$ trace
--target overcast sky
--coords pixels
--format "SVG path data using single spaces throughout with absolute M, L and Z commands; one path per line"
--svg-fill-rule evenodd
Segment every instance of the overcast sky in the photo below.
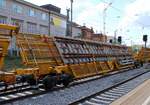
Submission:
M 143 43 L 142 40 L 143 33 L 144 34 L 149 34 L 149 39 L 150 37 L 150 8 L 149 3 L 150 5 L 150 0 L 74 0 L 73 7 L 73 21 L 74 21 L 81 25 L 86 24 L 86 26 L 94 28 L 95 32 L 103 32 L 103 12 L 104 8 L 109 7 L 107 8 L 106 15 L 106 30 L 107 34 L 113 36 L 115 30 L 118 30 L 117 34 L 118 36 L 122 36 L 124 41 L 129 45 L 132 43 L 132 44 L 136 44 Z M 66 8 L 70 8 L 70 0 L 25 0 L 32 3 L 33 3 L 37 5 L 52 4 L 61 8 L 61 12 L 62 14 L 66 14 Z M 108 7 L 108 3 L 112 3 L 111 6 Z M 148 40 L 149 44 L 150 44 L 150 39 Z

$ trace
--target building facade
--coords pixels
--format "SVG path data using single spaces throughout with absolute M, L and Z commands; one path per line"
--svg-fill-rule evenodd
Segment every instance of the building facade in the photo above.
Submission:
M 106 43 L 107 41 L 107 36 L 100 33 L 95 33 L 93 30 L 93 28 L 89 28 L 85 26 L 81 26 L 83 27 L 80 27 L 81 31 L 81 34 L 76 37 L 78 38 L 90 40 L 101 42 L 102 42 Z
M 0 0 L 0 23 L 11 24 L 16 24 L 16 22 L 20 24 L 20 31 L 23 32 L 39 34 L 43 34 L 58 35 L 65 35 L 66 23 L 66 16 L 63 15 L 58 12 L 58 13 L 54 11 L 49 10 L 46 8 L 38 6 L 22 0 Z
M 61 9 L 58 7 L 54 6 L 50 4 L 45 5 L 41 6 L 38 6 L 31 3 L 27 2 L 23 0 L 0 0 L 0 23 L 16 25 L 14 24 L 19 23 L 20 27 L 20 32 L 26 33 L 41 34 L 51 35 L 58 36 L 68 36 L 70 35 L 66 35 L 67 31 L 67 16 L 61 14 Z M 76 23 L 72 23 L 72 37 L 78 38 L 82 38 L 92 40 L 102 39 L 100 35 L 94 35 L 94 31 L 84 26 L 82 27 Z M 17 53 L 16 55 L 18 55 L 18 51 L 19 52 L 15 45 L 15 38 L 13 38 L 10 45 L 9 50 L 10 48 L 10 55 L 14 55 L 14 52 Z
M 19 23 L 20 27 L 20 32 L 27 33 L 41 34 L 52 35 L 65 36 L 66 34 L 66 21 L 67 17 L 64 15 L 60 14 L 60 8 L 57 7 L 50 4 L 46 6 L 48 6 L 52 8 L 48 8 L 44 6 L 42 7 L 33 4 L 25 1 L 23 0 L 0 0 L 0 23 L 16 25 L 14 24 Z M 15 39 L 13 38 L 12 40 L 9 49 L 11 50 L 10 52 L 12 56 L 13 51 L 14 51 L 18 50 L 15 45 Z

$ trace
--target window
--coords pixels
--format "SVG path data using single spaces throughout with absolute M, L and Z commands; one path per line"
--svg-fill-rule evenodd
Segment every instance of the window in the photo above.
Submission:
M 0 8 L 4 7 L 6 3 L 5 4 L 6 0 L 0 0 Z
M 35 15 L 35 11 L 31 9 L 29 9 L 28 14 L 28 16 L 30 16 L 34 17 Z
M 45 13 L 41 13 L 42 20 L 47 20 L 47 14 Z
M 16 4 L 14 4 L 13 7 L 13 11 L 16 13 L 22 13 L 22 7 Z
M 20 30 L 18 31 L 23 32 L 23 21 L 21 20 L 15 19 L 11 19 L 11 23 L 12 25 L 16 25 L 16 23 L 18 23 L 20 27 Z
M 37 25 L 33 23 L 27 23 L 27 32 L 32 33 L 37 33 Z
M 44 34 L 48 35 L 48 26 L 46 26 L 40 25 L 40 34 Z
M 5 24 L 7 23 L 7 18 L 2 16 L 0 16 L 0 23 Z

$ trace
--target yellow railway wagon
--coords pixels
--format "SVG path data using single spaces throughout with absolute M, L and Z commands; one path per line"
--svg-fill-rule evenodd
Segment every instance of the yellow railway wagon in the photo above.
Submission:
M 63 83 L 64 85 L 68 85 L 71 80 L 72 82 L 72 79 L 77 79 L 94 76 L 95 75 L 103 74 L 124 68 L 129 68 L 134 66 L 134 64 L 133 59 L 131 54 L 128 50 L 128 47 L 120 45 L 115 45 L 86 40 L 75 39 L 71 38 L 59 37 L 56 36 L 52 37 L 44 35 L 39 35 L 20 33 L 20 34 L 16 36 L 17 42 L 17 44 L 20 49 L 20 51 L 24 64 L 28 66 L 29 67 L 34 67 L 39 69 L 32 70 L 31 69 L 29 74 L 34 74 L 35 71 L 36 75 L 33 76 L 42 79 L 44 84 L 46 88 L 50 88 L 53 85 L 57 83 Z M 23 70 L 16 70 L 16 75 L 26 74 L 27 70 L 21 69 Z
M 31 85 L 37 85 L 38 81 L 42 80 L 43 83 L 46 89 L 47 89 L 51 88 L 57 84 L 63 84 L 66 86 L 74 79 L 79 79 L 96 75 L 102 75 L 111 72 L 115 70 L 119 70 L 123 68 L 129 68 L 134 66 L 134 62 L 131 54 L 127 46 L 119 45 L 115 45 L 87 40 L 76 39 L 70 38 L 61 37 L 53 36 L 55 37 L 45 35 L 41 35 L 22 33 L 18 33 L 20 34 L 13 34 L 16 39 L 17 45 L 20 50 L 20 54 L 24 65 L 28 68 L 18 68 L 9 73 L 3 73 L 1 80 L 7 84 L 12 84 L 16 82 L 14 81 L 21 82 L 27 82 Z M 7 45 L 2 45 L 0 51 L 0 55 L 2 55 L 0 59 L 1 62 L 0 67 L 2 67 L 3 59 L 6 54 L 7 48 L 9 44 L 9 39 Z M 2 38 L 0 38 L 0 43 L 3 43 Z M 13 29 L 16 33 L 17 28 Z M 3 36 L 8 36 L 3 33 Z M 8 29 L 10 29 L 11 25 Z M 12 34 L 11 32 L 10 37 Z

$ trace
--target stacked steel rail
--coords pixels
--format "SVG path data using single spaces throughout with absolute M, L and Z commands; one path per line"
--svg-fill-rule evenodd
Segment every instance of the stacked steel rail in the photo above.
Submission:
M 65 64 L 69 64 L 72 70 L 77 77 L 84 77 L 84 75 L 85 73 L 85 76 L 90 75 L 102 73 L 117 69 L 116 70 L 123 68 L 121 67 L 129 67 L 133 66 L 133 60 L 131 54 L 128 50 L 128 47 L 126 46 L 115 45 L 103 43 L 96 42 L 92 41 L 75 39 L 70 38 L 54 37 L 55 43 L 58 49 L 64 63 Z M 74 68 L 77 67 L 79 68 Z M 79 70 L 79 74 L 78 72 Z M 82 72 L 83 71 L 85 72 Z

